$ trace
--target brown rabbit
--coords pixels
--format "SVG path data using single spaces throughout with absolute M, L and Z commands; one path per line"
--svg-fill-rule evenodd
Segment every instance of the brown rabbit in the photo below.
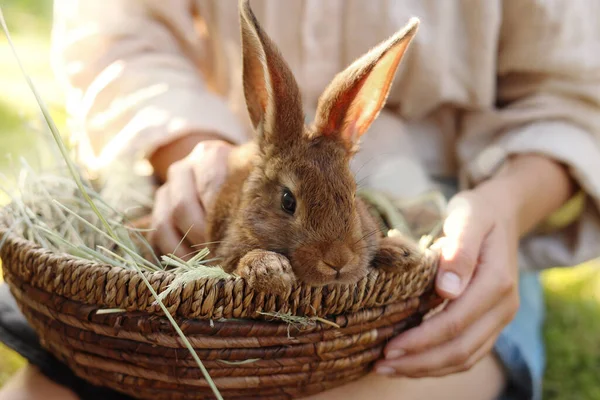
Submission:
M 276 47 L 258 23 L 247 0 L 240 0 L 240 15 L 243 56 L 243 82 L 248 111 L 256 133 L 255 140 L 235 149 L 230 155 L 228 177 L 208 215 L 208 236 L 213 254 L 223 259 L 221 266 L 228 272 L 234 272 L 243 277 L 258 290 L 281 294 L 289 290 L 296 279 L 310 285 L 322 285 L 334 283 L 353 284 L 367 274 L 370 265 L 381 265 L 387 268 L 406 268 L 420 262 L 422 255 L 414 243 L 397 238 L 384 237 L 360 200 L 356 199 L 356 184 L 350 168 L 350 160 L 357 150 L 360 137 L 365 133 L 384 105 L 398 65 L 417 29 L 418 20 L 412 19 L 406 27 L 368 52 L 335 77 L 319 99 L 315 121 L 311 126 L 305 126 L 301 97 L 295 78 Z

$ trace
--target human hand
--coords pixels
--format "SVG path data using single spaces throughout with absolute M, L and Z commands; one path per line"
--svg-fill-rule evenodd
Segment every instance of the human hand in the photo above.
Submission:
M 376 365 L 376 371 L 381 374 L 414 377 L 425 377 L 442 376 L 457 372 L 468 370 L 491 351 L 501 331 L 514 318 L 519 305 L 517 255 L 519 237 L 516 208 L 511 202 L 511 196 L 504 192 L 483 189 L 464 192 L 453 198 L 448 205 L 448 216 L 444 225 L 444 237 L 434 245 L 442 251 L 436 283 L 437 292 L 443 297 L 451 300 L 445 310 L 425 321 L 421 325 L 402 334 L 390 341 L 385 350 L 385 360 L 380 360 Z
M 162 254 L 172 253 L 181 258 L 188 259 L 195 250 L 193 246 L 206 242 L 205 231 L 205 219 L 207 210 L 212 204 L 219 190 L 225 179 L 227 171 L 227 159 L 233 145 L 220 140 L 207 140 L 197 144 L 189 155 L 171 164 L 167 170 L 165 183 L 157 190 L 152 214 L 151 229 L 148 235 L 149 241 L 156 251 Z

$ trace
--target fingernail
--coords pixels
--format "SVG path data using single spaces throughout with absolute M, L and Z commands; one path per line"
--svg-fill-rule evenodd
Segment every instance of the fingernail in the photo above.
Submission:
M 388 359 L 396 359 L 402 357 L 405 353 L 405 351 L 401 349 L 394 349 L 396 350 L 392 350 L 387 353 L 385 358 Z
M 389 367 L 378 367 L 376 370 L 377 373 L 381 375 L 390 375 L 394 374 L 395 370 L 393 368 Z
M 459 276 L 453 272 L 444 272 L 439 285 L 441 289 L 453 295 L 457 295 L 460 294 L 461 286 L 461 280 Z
M 448 241 L 448 239 L 444 237 L 441 237 L 434 241 L 430 247 L 431 250 L 437 250 L 435 251 L 441 250 Z

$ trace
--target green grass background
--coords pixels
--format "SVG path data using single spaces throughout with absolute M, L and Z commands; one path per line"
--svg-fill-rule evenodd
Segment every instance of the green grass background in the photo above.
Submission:
M 600 399 L 600 275 L 597 261 L 573 268 L 559 268 L 547 271 L 543 275 L 544 289 L 547 306 L 547 319 L 544 332 L 547 343 L 548 368 L 546 372 L 544 389 L 545 399 L 568 400 Z M 52 2 L 48 0 L 6 0 L 0 3 L 20 56 L 38 89 L 51 109 L 60 129 L 64 127 L 63 98 L 55 82 L 48 60 L 49 33 L 51 28 Z M 39 140 L 25 124 L 30 120 L 38 118 L 39 114 L 35 100 L 22 77 L 4 36 L 0 33 L 0 173 L 10 171 L 15 160 L 22 156 L 34 164 L 39 157 L 36 147 L 40 147 Z M 23 363 L 23 359 L 0 344 L 0 387 Z

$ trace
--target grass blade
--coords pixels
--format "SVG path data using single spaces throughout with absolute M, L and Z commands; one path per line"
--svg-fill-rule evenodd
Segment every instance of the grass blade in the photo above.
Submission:
M 96 205 L 90 197 L 84 187 L 83 182 L 74 164 L 70 159 L 68 151 L 46 106 L 26 71 L 16 51 L 14 44 L 7 28 L 2 10 L 0 7 L 0 22 L 7 39 L 12 52 L 27 83 L 35 97 L 47 124 L 64 160 L 66 163 L 70 172 L 82 195 L 96 214 L 109 234 L 115 241 L 119 241 L 119 237 L 113 230 L 111 226 L 98 209 Z M 217 388 L 197 354 L 174 319 L 170 314 L 164 304 L 159 299 L 158 295 L 137 264 L 133 263 L 132 264 L 153 296 L 158 302 L 161 309 L 165 314 L 198 365 L 217 399 L 222 400 L 222 397 Z M 135 253 L 124 247 L 123 250 L 129 253 Z

